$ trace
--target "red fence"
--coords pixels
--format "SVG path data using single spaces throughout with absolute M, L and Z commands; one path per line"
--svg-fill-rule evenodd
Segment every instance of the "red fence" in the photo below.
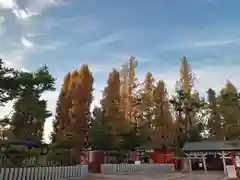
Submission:
M 89 169 L 92 173 L 100 173 L 101 171 L 101 164 L 104 164 L 104 151 L 89 151 L 88 153 Z
M 152 160 L 154 164 L 174 164 L 176 170 L 177 169 L 182 169 L 183 167 L 183 161 L 178 159 L 175 159 L 174 157 L 174 153 L 170 152 L 152 152 L 151 154 L 150 152 L 150 157 Z
M 163 153 L 165 152 L 151 152 L 150 154 L 150 158 L 151 158 L 154 164 L 162 164 L 169 163 L 173 163 L 173 157 L 174 157 L 173 153 L 169 152 Z
M 174 159 L 174 153 L 170 152 L 150 152 L 149 154 L 149 158 L 153 160 L 151 161 L 155 164 L 173 164 L 175 165 L 175 169 L 182 169 L 183 165 L 183 164 L 182 160 L 180 160 Z M 104 161 L 104 152 L 102 151 L 91 151 L 89 152 L 88 153 L 88 158 L 90 171 L 91 171 L 94 173 L 100 173 L 101 164 L 107 163 L 105 162 Z M 130 155 L 131 160 L 135 161 L 136 159 L 137 153 L 135 152 L 131 152 Z

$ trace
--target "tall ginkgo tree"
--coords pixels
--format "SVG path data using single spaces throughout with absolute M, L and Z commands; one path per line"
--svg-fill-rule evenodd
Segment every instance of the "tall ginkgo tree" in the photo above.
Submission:
M 159 81 L 157 84 L 156 89 L 155 87 L 153 95 L 154 99 L 154 109 L 153 130 L 153 134 L 152 139 L 154 148 L 157 149 L 164 151 L 171 150 L 172 146 L 174 142 L 174 129 L 173 118 L 170 111 L 170 103 L 169 105 L 167 90 L 163 81 Z

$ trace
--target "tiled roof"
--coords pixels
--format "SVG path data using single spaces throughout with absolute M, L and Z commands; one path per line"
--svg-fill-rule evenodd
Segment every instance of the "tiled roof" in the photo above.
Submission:
M 199 142 L 190 142 L 185 144 L 182 150 L 185 151 L 219 151 L 236 150 L 240 150 L 240 141 L 201 141 Z

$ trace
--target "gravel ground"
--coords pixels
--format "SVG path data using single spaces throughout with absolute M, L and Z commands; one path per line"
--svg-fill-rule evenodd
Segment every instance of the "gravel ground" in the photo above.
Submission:
M 214 172 L 208 173 L 203 173 L 198 172 L 200 173 L 183 173 L 172 173 L 160 175 L 110 175 L 94 174 L 90 174 L 88 180 L 222 180 L 226 179 L 224 174 L 219 172 L 212 173 Z

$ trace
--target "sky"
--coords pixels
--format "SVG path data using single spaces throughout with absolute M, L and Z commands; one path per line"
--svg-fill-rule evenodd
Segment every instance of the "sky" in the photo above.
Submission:
M 211 87 L 217 91 L 224 86 L 227 79 L 240 88 L 240 78 L 238 74 L 240 67 L 240 25 L 239 21 L 240 15 L 240 0 L 153 0 L 149 1 L 143 0 L 123 0 L 119 1 L 105 0 L 0 0 L 0 56 L 8 66 L 27 71 L 33 71 L 45 64 L 49 67 L 51 73 L 56 79 L 56 92 L 46 92 L 42 97 L 48 101 L 48 109 L 54 113 L 56 101 L 63 78 L 67 72 L 77 69 L 82 64 L 88 64 L 94 76 L 94 104 L 98 104 L 103 89 L 106 84 L 108 73 L 113 68 L 119 68 L 121 64 L 127 62 L 130 56 L 134 56 L 138 62 L 137 77 L 142 80 L 147 72 L 151 72 L 156 79 L 165 81 L 169 92 L 173 91 L 175 83 L 179 76 L 180 57 L 186 55 L 196 76 L 195 88 L 204 96 L 207 89 Z M 47 139 L 52 129 L 51 125 L 54 118 L 49 118 L 45 124 L 45 139 Z M 11 113 L 12 103 L 8 103 L 5 107 L 0 108 L 0 117 Z

